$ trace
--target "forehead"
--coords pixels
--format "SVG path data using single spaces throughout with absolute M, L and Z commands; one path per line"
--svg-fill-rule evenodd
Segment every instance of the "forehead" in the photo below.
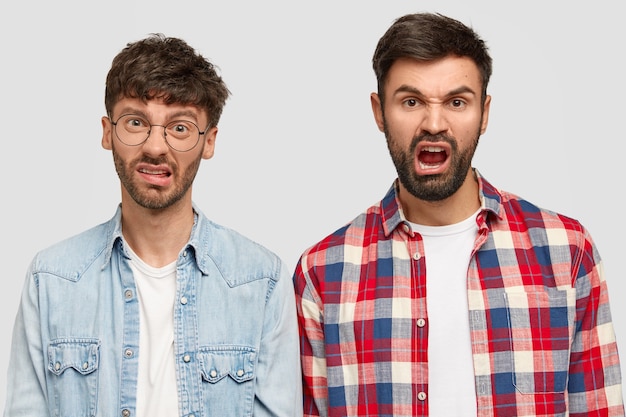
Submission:
M 479 94 L 482 88 L 482 81 L 479 69 L 472 59 L 466 57 L 448 56 L 434 61 L 422 61 L 406 58 L 399 59 L 392 64 L 388 73 L 385 85 L 386 95 L 394 95 L 399 91 L 406 88 L 415 89 L 427 96 L 437 97 L 446 95 L 452 91 L 456 91 L 462 88 L 467 89 Z

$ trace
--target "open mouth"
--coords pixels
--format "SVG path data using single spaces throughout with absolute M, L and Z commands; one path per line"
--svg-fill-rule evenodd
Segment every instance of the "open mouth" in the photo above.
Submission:
M 423 147 L 418 151 L 417 156 L 417 160 L 420 170 L 434 170 L 442 166 L 446 161 L 448 157 L 448 153 L 444 147 L 435 145 L 428 145 Z

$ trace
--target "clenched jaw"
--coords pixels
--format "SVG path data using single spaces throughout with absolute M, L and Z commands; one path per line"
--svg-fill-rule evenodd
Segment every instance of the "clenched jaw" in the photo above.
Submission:
M 164 187 L 170 184 L 172 179 L 172 172 L 170 168 L 166 165 L 155 165 L 143 163 L 137 164 L 136 170 L 141 178 L 148 184 L 153 186 Z

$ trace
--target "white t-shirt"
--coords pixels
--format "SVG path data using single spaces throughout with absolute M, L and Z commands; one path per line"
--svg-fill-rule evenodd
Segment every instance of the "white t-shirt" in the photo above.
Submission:
M 478 230 L 475 214 L 463 221 L 452 225 L 435 227 L 411 224 L 414 231 L 422 235 L 425 247 L 427 312 L 429 322 L 428 351 L 429 384 L 428 389 L 429 414 L 433 416 L 460 417 L 476 416 L 476 398 L 474 373 L 471 346 L 467 294 L 467 273 L 471 253 Z
M 142 261 L 127 244 L 128 251 L 131 258 L 130 264 L 136 283 L 140 312 L 139 364 L 137 390 L 137 417 L 170 417 L 179 415 L 174 350 L 174 333 L 173 312 L 176 289 L 176 261 L 161 268 L 154 268 Z

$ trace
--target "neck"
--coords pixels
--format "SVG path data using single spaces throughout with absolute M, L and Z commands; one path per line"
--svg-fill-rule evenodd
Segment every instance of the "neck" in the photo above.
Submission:
M 441 226 L 454 224 L 466 219 L 478 210 L 480 206 L 478 182 L 471 169 L 467 175 L 463 184 L 454 194 L 444 200 L 436 201 L 427 201 L 416 198 L 412 195 L 400 184 L 399 189 L 399 198 L 405 218 L 410 222 L 428 226 Z
M 191 202 L 180 201 L 172 206 L 164 209 L 157 210 L 144 208 L 138 205 L 133 201 L 128 202 L 122 199 L 122 233 L 125 240 L 142 260 L 153 267 L 162 267 L 176 260 L 180 251 L 188 241 L 193 226 L 194 216 Z

